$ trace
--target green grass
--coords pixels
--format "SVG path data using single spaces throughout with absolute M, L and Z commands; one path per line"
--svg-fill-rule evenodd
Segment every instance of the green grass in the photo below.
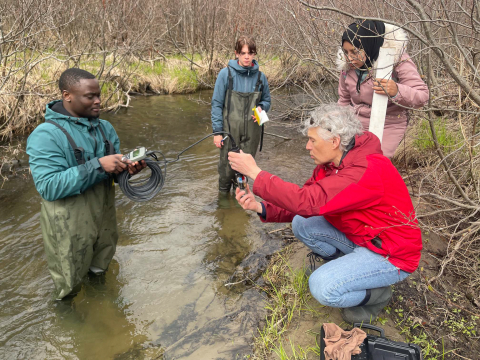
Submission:
M 406 317 L 404 316 L 403 309 L 401 312 L 395 311 L 393 317 L 396 325 L 399 329 L 401 334 L 405 336 L 408 342 L 418 345 L 422 349 L 422 353 L 424 360 L 433 360 L 442 359 L 442 353 L 439 348 L 439 346 L 435 340 L 431 339 L 420 326 L 420 324 L 414 322 L 410 316 Z M 390 307 L 387 309 L 390 310 Z
M 195 72 L 191 70 L 188 66 L 184 66 L 180 68 L 175 68 L 166 72 L 173 78 L 177 79 L 178 84 L 181 89 L 196 89 L 198 86 L 198 81 L 196 77 Z
M 290 350 L 291 355 L 289 356 L 287 353 L 286 349 L 284 349 L 282 341 L 279 341 L 279 345 L 274 347 L 274 351 L 280 360 L 306 360 L 309 351 L 307 348 L 306 350 L 299 346 L 295 346 L 292 342 L 293 341 L 289 340 Z
M 88 59 L 80 63 L 80 67 L 84 68 L 85 67 L 96 69 L 100 68 L 100 67 L 102 63 L 100 60 L 92 59 Z M 105 65 L 108 66 L 112 65 L 111 64 L 111 62 L 105 61 Z
M 101 90 L 102 106 L 108 107 L 109 106 L 118 102 L 122 100 L 123 94 L 122 92 L 117 90 L 117 84 L 113 82 L 109 81 L 108 81 L 101 83 Z
M 288 349 L 284 348 L 282 337 L 296 314 L 298 314 L 302 311 L 311 311 L 305 306 L 311 295 L 308 289 L 308 278 L 303 268 L 298 270 L 292 269 L 287 260 L 289 256 L 290 248 L 288 247 L 276 255 L 265 272 L 263 277 L 268 286 L 262 290 L 266 292 L 269 299 L 266 306 L 268 313 L 263 327 L 258 330 L 258 335 L 255 339 L 257 352 L 262 352 L 264 357 L 273 352 L 281 359 L 289 360 L 292 359 L 306 359 L 307 354 L 312 351 L 318 351 L 313 348 L 304 349 L 295 345 L 289 340 L 290 345 Z
M 292 279 L 291 283 L 296 295 L 298 295 L 298 297 L 302 302 L 306 301 L 309 295 L 308 278 L 305 273 L 305 269 L 301 269 L 293 271 L 289 266 L 289 268 L 292 274 Z
M 152 63 L 147 62 L 133 63 L 129 63 L 128 66 L 129 70 L 133 71 L 140 74 L 147 75 L 159 75 L 163 73 L 165 69 L 165 62 L 163 61 L 156 61 Z
M 50 78 L 50 74 L 46 71 L 41 71 L 41 75 L 40 76 L 42 80 L 46 81 L 46 82 L 51 80 Z
M 128 90 L 134 93 L 142 93 L 148 91 L 158 94 L 186 94 L 214 85 L 217 72 L 227 64 L 228 56 L 223 52 L 214 54 L 215 61 L 211 69 L 209 62 L 209 53 L 202 54 L 198 53 L 193 54 L 193 59 L 200 67 L 193 66 L 182 54 L 169 54 L 165 60 L 150 61 L 140 61 L 137 56 L 123 57 L 119 56 L 115 58 L 111 52 L 105 58 L 100 54 L 85 55 L 75 59 L 78 63 L 71 59 L 67 62 L 68 55 L 49 49 L 42 52 L 28 49 L 8 59 L 5 68 L 15 70 L 6 79 L 3 89 L 5 93 L 17 93 L 20 79 L 26 75 L 26 87 L 23 91 L 40 94 L 30 97 L 31 101 L 21 102 L 14 96 L 7 96 L 0 105 L 0 119 L 9 119 L 9 123 L 0 128 L 0 139 L 11 138 L 14 133 L 21 134 L 34 128 L 42 115 L 45 103 L 60 96 L 58 91 L 57 84 L 60 74 L 68 67 L 77 66 L 97 75 L 105 60 L 103 73 L 99 80 L 101 84 L 107 81 L 102 87 L 102 107 L 111 109 L 125 104 L 128 98 L 123 92 Z M 277 84 L 284 85 L 285 69 L 281 62 L 283 57 L 273 54 L 264 54 L 260 59 L 267 65 L 261 70 L 266 72 L 271 87 Z M 300 65 L 298 78 L 290 77 L 289 83 L 304 79 L 307 69 Z M 11 109 L 18 105 L 18 116 L 10 116 Z M 24 65 L 28 64 L 36 64 L 33 68 Z M 117 89 L 117 82 L 121 84 L 121 89 Z M 45 56 L 51 53 L 56 56 L 52 57 Z M 233 57 L 233 52 L 229 52 L 230 58 Z M 25 69 L 29 69 L 28 74 L 24 73 Z M 107 72 L 111 76 L 107 79 Z
M 419 322 L 415 320 L 415 317 L 408 314 L 396 303 L 386 308 L 387 313 L 391 314 L 396 327 L 400 330 L 400 334 L 404 335 L 407 341 L 420 346 L 424 360 L 444 360 L 448 354 L 456 349 L 446 350 L 443 337 L 434 339 L 430 333 Z M 439 325 L 447 330 L 446 333 L 456 337 L 462 334 L 469 338 L 475 338 L 477 334 L 478 317 L 472 315 L 462 316 L 462 310 L 453 308 L 445 314 L 445 320 Z M 451 299 L 454 303 L 461 295 L 454 293 Z M 397 300 L 402 303 L 403 297 L 398 296 Z
M 105 99 L 116 90 L 116 84 L 115 84 L 112 82 L 103 82 L 101 85 L 101 95 L 103 100 L 103 98 Z
M 449 129 L 446 119 L 439 117 L 434 123 L 434 127 L 439 144 L 447 151 L 452 151 L 459 148 L 461 146 L 463 138 L 459 128 L 452 131 L 451 126 Z M 430 127 L 428 121 L 422 121 L 419 127 L 417 137 L 413 145 L 420 151 L 432 149 L 435 149 L 435 145 L 433 139 Z

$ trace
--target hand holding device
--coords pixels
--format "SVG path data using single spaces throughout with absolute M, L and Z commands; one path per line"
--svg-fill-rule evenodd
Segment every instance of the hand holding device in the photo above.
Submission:
M 251 193 L 248 183 L 246 186 L 246 190 L 240 190 L 240 188 L 236 188 L 236 199 L 245 211 L 246 210 L 256 211 L 258 213 L 262 213 L 262 204 L 256 201 L 253 193 Z
M 138 147 L 124 156 L 124 160 L 129 160 L 132 162 L 137 162 L 146 158 L 147 157 L 146 153 L 147 151 L 145 147 Z
M 118 174 L 124 171 L 127 167 L 127 163 L 124 162 L 123 159 L 124 156 L 121 154 L 113 154 L 115 155 L 110 155 L 99 158 L 98 160 L 105 172 L 110 173 Z
M 143 160 L 147 158 L 147 149 L 144 147 L 138 147 L 132 151 L 122 157 L 122 162 L 128 163 L 128 171 L 130 175 L 134 175 L 141 171 L 147 166 L 145 161 Z
M 213 138 L 214 145 L 218 148 L 221 148 L 223 145 L 223 136 L 221 135 L 215 135 Z
M 228 132 L 220 131 L 208 135 L 184 149 L 177 155 L 176 159 L 167 160 L 164 155 L 160 150 L 147 151 L 144 147 L 139 147 L 125 155 L 112 155 L 117 163 L 118 169 L 107 164 L 108 156 L 103 158 L 100 162 L 105 169 L 118 174 L 118 184 L 123 193 L 131 200 L 140 202 L 149 201 L 161 191 L 165 181 L 167 164 L 173 163 L 179 160 L 181 155 L 207 138 L 212 136 L 221 141 L 221 146 L 228 136 L 233 151 L 243 154 L 236 144 L 233 137 Z M 146 167 L 150 167 L 151 172 L 150 176 L 131 180 L 131 177 Z M 245 189 L 247 178 L 242 174 L 237 172 L 236 180 L 240 189 Z M 251 172 L 255 177 L 260 170 L 258 168 L 258 172 Z M 157 153 L 162 156 L 163 160 L 158 159 Z M 160 164 L 165 166 L 164 170 L 161 169 Z M 128 171 L 122 171 L 128 166 Z
M 236 171 L 235 172 L 235 180 L 237 185 L 239 189 L 244 190 L 247 182 L 247 178 L 242 174 Z M 240 149 L 236 146 L 230 150 L 230 152 L 239 153 L 240 153 Z M 232 166 L 232 164 L 230 161 L 230 166 Z
M 128 164 L 128 171 L 130 175 L 134 175 L 138 173 L 146 167 L 147 165 L 144 159 L 140 161 L 130 164 Z
M 269 119 L 266 112 L 259 107 L 251 109 L 254 113 L 254 115 L 252 115 L 253 119 L 257 122 L 259 126 L 263 125 L 265 122 L 269 121 Z
M 228 154 L 228 158 L 231 166 L 233 170 L 245 175 L 249 177 L 254 180 L 255 180 L 257 176 L 261 171 L 261 170 L 257 165 L 255 160 L 251 154 L 247 154 L 242 151 L 234 151 L 233 150 Z

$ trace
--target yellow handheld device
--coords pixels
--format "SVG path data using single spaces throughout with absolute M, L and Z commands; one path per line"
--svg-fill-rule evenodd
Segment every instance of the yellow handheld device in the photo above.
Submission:
M 253 110 L 255 118 L 256 118 L 256 122 L 260 125 L 261 120 L 260 119 L 260 114 L 257 108 L 258 107 L 255 107 L 251 110 Z
M 257 108 L 258 107 L 256 107 L 251 110 L 254 112 L 255 120 L 258 124 L 260 126 L 264 124 L 265 122 L 269 121 L 268 117 L 265 111 L 263 109 L 260 113 Z

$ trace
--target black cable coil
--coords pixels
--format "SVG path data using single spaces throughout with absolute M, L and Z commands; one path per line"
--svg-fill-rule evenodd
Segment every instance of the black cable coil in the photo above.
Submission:
M 167 160 L 162 152 L 158 150 L 148 151 L 146 154 L 154 159 L 149 158 L 143 159 L 151 170 L 151 174 L 148 179 L 130 180 L 132 176 L 128 171 L 124 171 L 117 175 L 118 184 L 123 193 L 130 199 L 137 202 L 145 202 L 150 200 L 160 192 L 165 182 L 167 164 L 180 160 L 180 156 L 191 148 L 195 146 L 209 137 L 217 135 L 227 135 L 230 139 L 232 147 L 232 150 L 238 149 L 234 140 L 230 133 L 222 131 L 218 131 L 208 135 L 181 151 L 174 160 Z M 163 172 L 159 164 L 165 164 L 165 172 Z M 163 158 L 163 160 L 159 160 L 156 153 L 160 154 Z M 136 184 L 133 187 L 132 184 Z
M 134 181 L 130 181 L 132 175 L 130 175 L 128 171 L 121 172 L 117 177 L 120 188 L 125 195 L 130 199 L 137 202 L 145 202 L 150 200 L 158 194 L 164 185 L 165 177 L 158 162 L 148 158 L 144 160 L 151 171 L 151 176 L 147 179 Z

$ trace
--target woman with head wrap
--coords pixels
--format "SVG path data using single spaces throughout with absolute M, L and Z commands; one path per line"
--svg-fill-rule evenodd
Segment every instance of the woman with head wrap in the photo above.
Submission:
M 404 30 L 396 26 L 378 21 L 365 20 L 359 23 L 352 23 L 342 35 L 342 47 L 338 55 L 337 65 L 341 73 L 338 92 L 339 96 L 338 104 L 346 106 L 352 106 L 359 118 L 365 131 L 369 129 L 373 93 L 389 95 L 382 143 L 382 150 L 385 156 L 391 158 L 404 135 L 407 125 L 407 108 L 420 108 L 428 101 L 429 93 L 428 88 L 421 78 L 414 63 L 405 51 L 408 43 L 408 37 Z M 375 66 L 381 47 L 388 47 L 396 49 L 396 58 L 392 78 L 388 80 L 375 77 Z

